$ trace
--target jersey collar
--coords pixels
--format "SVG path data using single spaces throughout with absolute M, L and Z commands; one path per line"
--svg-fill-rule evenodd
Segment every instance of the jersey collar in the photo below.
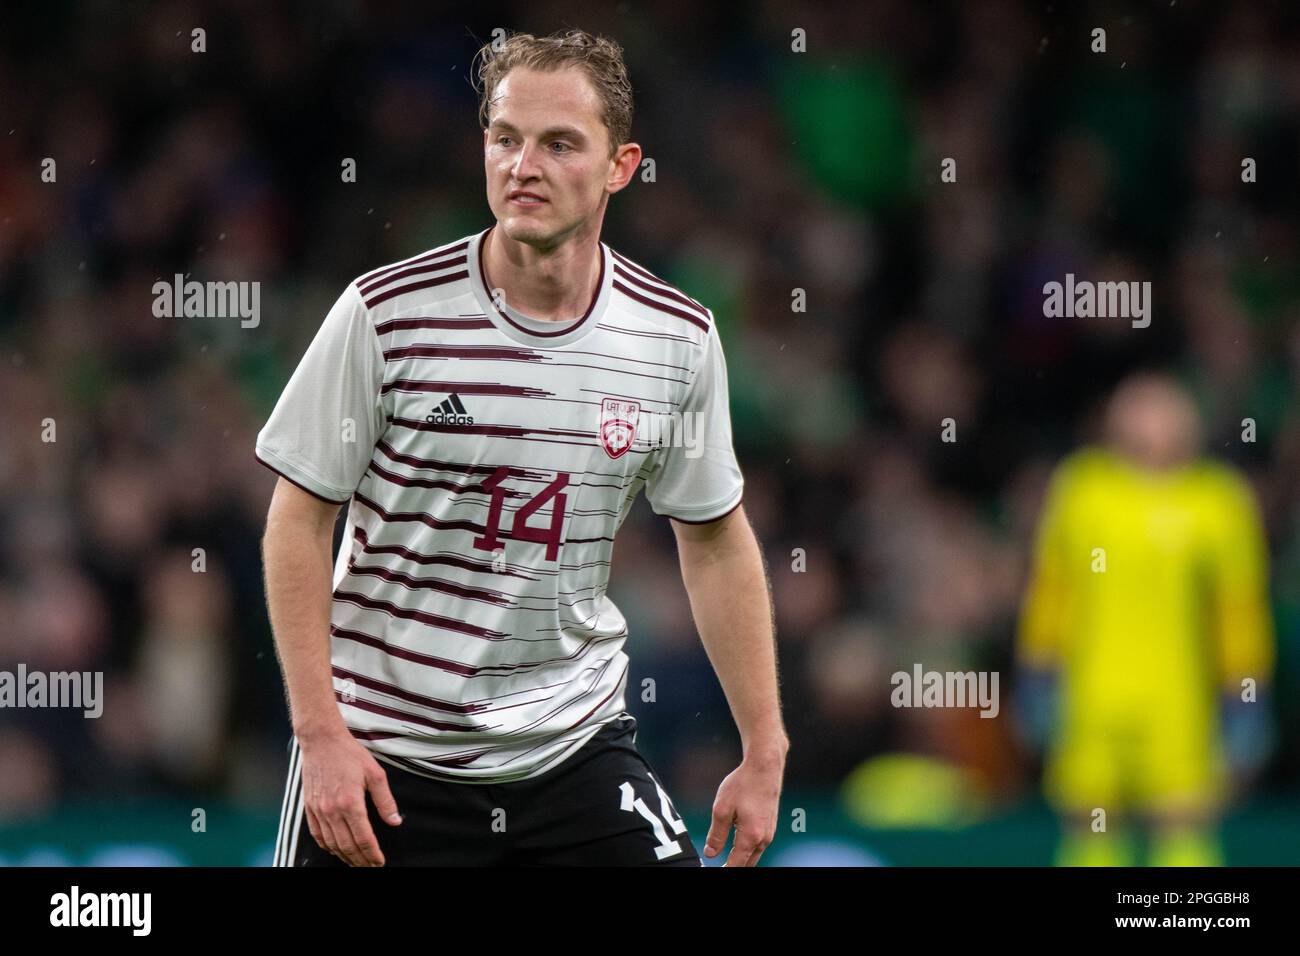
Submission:
M 539 320 L 522 314 L 503 303 L 499 307 L 486 287 L 483 277 L 483 261 L 484 241 L 495 225 L 476 235 L 471 241 L 467 254 L 472 291 L 484 313 L 502 333 L 515 340 L 528 345 L 553 347 L 568 344 L 584 336 L 594 328 L 605 309 L 610 298 L 613 272 L 610 251 L 603 242 L 599 243 L 601 254 L 600 265 L 601 269 L 595 294 L 584 315 L 571 321 L 557 322 Z

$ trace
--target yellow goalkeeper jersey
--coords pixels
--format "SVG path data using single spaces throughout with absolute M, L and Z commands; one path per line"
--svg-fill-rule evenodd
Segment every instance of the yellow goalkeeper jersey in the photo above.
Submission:
M 1222 758 L 1217 733 L 1217 691 L 1240 692 L 1244 677 L 1265 685 L 1272 676 L 1274 645 L 1267 595 L 1267 551 L 1253 494 L 1244 478 L 1229 466 L 1204 460 L 1166 473 L 1146 472 L 1106 449 L 1088 448 L 1069 456 L 1054 473 L 1039 526 L 1031 581 L 1021 611 L 1018 657 L 1026 665 L 1060 672 L 1060 726 L 1046 770 L 1049 795 L 1064 803 L 1110 800 L 1200 802 L 1220 780 Z

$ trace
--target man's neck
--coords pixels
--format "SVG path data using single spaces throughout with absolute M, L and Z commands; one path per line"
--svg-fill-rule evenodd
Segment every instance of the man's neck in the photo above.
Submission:
M 543 254 L 527 244 L 511 241 L 497 225 L 486 237 L 487 246 L 484 252 L 484 280 L 490 295 L 494 289 L 503 289 L 504 304 L 537 319 L 562 322 L 584 315 L 595 295 L 600 273 L 599 241 L 595 233 L 573 240 Z

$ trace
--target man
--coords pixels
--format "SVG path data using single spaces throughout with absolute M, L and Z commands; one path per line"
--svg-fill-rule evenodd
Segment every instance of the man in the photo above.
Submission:
M 706 651 L 722 683 L 742 739 L 744 760 L 719 786 L 704 855 L 717 856 L 736 827 L 728 865 L 753 865 L 774 835 L 787 741 L 779 710 L 770 596 L 762 556 L 741 504 L 743 480 L 732 447 L 724 356 L 711 311 L 598 240 L 609 196 L 626 187 L 642 156 L 630 136 L 631 89 L 617 44 L 578 31 L 541 39 L 523 33 L 478 54 L 485 169 L 493 227 L 356 279 L 333 307 L 256 442 L 258 459 L 279 473 L 263 547 L 270 615 L 289 696 L 294 735 L 276 865 L 354 864 L 703 865 L 671 800 L 634 745 L 636 721 L 625 710 L 627 624 L 606 593 L 614 536 L 643 485 L 653 509 L 672 518 L 686 588 Z M 330 584 L 329 558 L 336 510 L 349 502 L 345 539 Z
M 1022 611 L 1019 649 L 1021 710 L 1037 738 L 1051 737 L 1045 770 L 1047 794 L 1067 825 L 1056 859 L 1059 865 L 1128 865 L 1136 861 L 1133 822 L 1151 825 L 1151 865 L 1213 865 L 1223 862 L 1213 827 L 1228 795 L 1229 771 L 1246 781 L 1267 753 L 1271 731 L 1265 696 L 1273 672 L 1274 650 L 1268 598 L 1266 545 L 1251 488 L 1235 468 L 1198 458 L 1200 424 L 1190 397 L 1167 376 L 1143 372 L 1120 384 L 1107 409 L 1107 447 L 1084 448 L 1062 463 L 1053 478 L 1041 521 L 1034 572 Z

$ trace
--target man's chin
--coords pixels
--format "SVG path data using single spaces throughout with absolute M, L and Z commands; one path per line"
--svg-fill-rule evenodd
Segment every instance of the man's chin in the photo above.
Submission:
M 555 230 L 544 224 L 531 220 L 527 214 L 522 215 L 510 215 L 498 221 L 499 225 L 506 236 L 511 240 L 535 247 L 546 248 L 555 244 Z

